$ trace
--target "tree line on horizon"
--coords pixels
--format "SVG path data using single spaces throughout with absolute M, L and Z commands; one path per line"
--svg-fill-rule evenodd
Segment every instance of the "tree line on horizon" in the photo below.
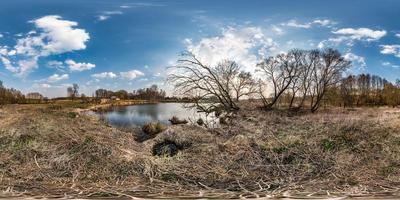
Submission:
M 170 75 L 168 81 L 174 85 L 175 93 L 193 98 L 197 108 L 202 111 L 208 113 L 223 109 L 228 112 L 239 110 L 238 99 L 251 98 L 261 99 L 265 109 L 271 109 L 279 107 L 286 107 L 292 110 L 308 109 L 312 112 L 316 111 L 323 105 L 328 105 L 349 107 L 356 106 L 380 106 L 384 105 L 395 106 L 400 105 L 400 81 L 392 83 L 378 76 L 366 74 L 344 76 L 351 66 L 351 62 L 345 59 L 338 50 L 329 48 L 324 50 L 309 50 L 293 49 L 287 52 L 265 58 L 257 64 L 258 78 L 250 73 L 244 72 L 236 62 L 228 60 L 223 61 L 214 66 L 208 65 L 199 60 L 197 56 L 187 51 L 182 53 L 176 65 L 171 67 L 177 72 Z M 273 89 L 268 94 L 268 88 Z
M 97 89 L 94 94 L 94 97 L 98 99 L 105 98 L 109 99 L 110 98 L 114 96 L 120 99 L 126 99 L 143 100 L 147 100 L 151 101 L 162 100 L 166 98 L 166 94 L 165 90 L 160 89 L 156 84 L 154 84 L 147 88 L 142 88 L 135 90 L 131 92 L 124 90 L 113 91 L 105 89 Z
M 189 52 L 182 53 L 181 57 L 173 68 L 180 72 L 169 75 L 168 81 L 173 84 L 176 93 L 192 101 L 201 112 L 212 112 L 221 108 L 227 111 L 239 110 L 238 101 L 242 99 L 260 99 L 263 103 L 265 109 L 270 109 L 278 107 L 287 107 L 294 110 L 307 109 L 313 112 L 317 111 L 321 105 L 327 105 L 348 107 L 361 106 L 400 106 L 400 79 L 393 83 L 379 76 L 367 74 L 352 75 L 344 76 L 345 72 L 350 68 L 352 62 L 345 60 L 338 50 L 331 49 L 319 50 L 308 50 L 292 49 L 287 53 L 283 53 L 263 59 L 257 66 L 258 78 L 251 73 L 243 71 L 236 62 L 227 60 L 221 62 L 215 66 L 211 66 L 204 64 L 193 54 Z M 125 90 L 112 91 L 105 89 L 99 89 L 91 96 L 95 99 L 108 98 L 151 100 L 152 101 L 170 99 L 172 97 L 166 97 L 166 92 L 155 85 L 148 88 L 143 88 L 129 92 Z M 12 88 L 5 88 L 0 80 L 0 104 L 33 103 L 32 99 L 45 99 L 40 93 L 35 92 L 26 94 Z M 84 94 L 79 95 L 79 84 L 74 84 L 67 88 L 67 97 L 71 99 L 88 99 Z M 269 87 L 272 91 L 268 92 Z

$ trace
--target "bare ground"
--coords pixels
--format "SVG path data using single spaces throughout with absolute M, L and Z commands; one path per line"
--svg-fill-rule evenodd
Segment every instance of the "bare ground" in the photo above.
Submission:
M 225 198 L 240 197 L 264 197 L 269 195 L 296 194 L 335 195 L 344 194 L 349 195 L 390 194 L 398 192 L 400 187 L 400 110 L 390 108 L 328 109 L 315 114 L 304 113 L 300 114 L 283 111 L 265 111 L 258 109 L 256 104 L 246 103 L 232 119 L 231 123 L 212 130 L 193 125 L 182 125 L 172 126 L 152 139 L 142 142 L 135 141 L 135 132 L 123 131 L 109 126 L 89 116 L 76 114 L 74 109 L 47 105 L 12 105 L 0 107 L 0 188 L 5 196 L 22 195 L 56 197 L 64 196 L 81 197 L 158 197 L 165 196 Z M 167 141 L 181 147 L 175 157 L 153 156 L 153 146 Z

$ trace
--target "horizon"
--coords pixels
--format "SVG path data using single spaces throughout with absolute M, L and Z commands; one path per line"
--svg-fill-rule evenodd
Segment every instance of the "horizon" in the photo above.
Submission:
M 376 1 L 338 1 L 326 6 L 326 2 L 316 1 L 297 2 L 287 1 L 274 2 L 270 1 L 254 1 L 250 2 L 234 1 L 184 1 L 138 1 L 118 0 L 110 2 L 105 0 L 63 1 L 40 0 L 33 2 L 25 0 L 5 0 L 0 3 L 1 16 L 5 19 L 0 22 L 0 78 L 6 87 L 13 87 L 25 93 L 38 92 L 50 98 L 66 96 L 66 89 L 73 83 L 79 84 L 81 92 L 90 97 L 96 89 L 102 88 L 115 91 L 122 89 L 130 91 L 156 84 L 164 90 L 170 91 L 170 87 L 164 83 L 168 72 L 166 67 L 174 64 L 180 52 L 186 50 L 192 51 L 208 64 L 212 65 L 224 59 L 236 61 L 244 70 L 254 73 L 256 64 L 261 59 L 294 48 L 306 49 L 331 48 L 338 49 L 353 65 L 349 72 L 354 74 L 367 73 L 381 76 L 392 82 L 400 77 L 400 29 L 394 20 L 400 18 L 400 2 L 392 0 Z

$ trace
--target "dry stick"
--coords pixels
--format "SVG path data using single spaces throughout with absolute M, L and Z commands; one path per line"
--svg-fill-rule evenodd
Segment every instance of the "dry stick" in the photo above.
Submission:
M 40 170 L 41 168 L 38 163 L 36 157 L 37 155 L 35 153 L 34 158 L 35 163 Z

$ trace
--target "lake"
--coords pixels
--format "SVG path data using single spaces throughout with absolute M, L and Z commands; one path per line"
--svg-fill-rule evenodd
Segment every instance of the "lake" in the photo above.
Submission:
M 178 103 L 159 103 L 155 104 L 146 104 L 114 107 L 107 111 L 95 112 L 88 113 L 95 115 L 101 119 L 107 121 L 113 126 L 125 128 L 141 126 L 149 122 L 158 121 L 165 124 L 171 124 L 168 120 L 174 116 L 178 117 L 180 119 L 185 119 L 190 122 L 195 123 L 200 117 L 204 120 L 206 120 L 205 114 L 197 112 L 196 108 L 188 108 L 184 106 L 188 104 Z

